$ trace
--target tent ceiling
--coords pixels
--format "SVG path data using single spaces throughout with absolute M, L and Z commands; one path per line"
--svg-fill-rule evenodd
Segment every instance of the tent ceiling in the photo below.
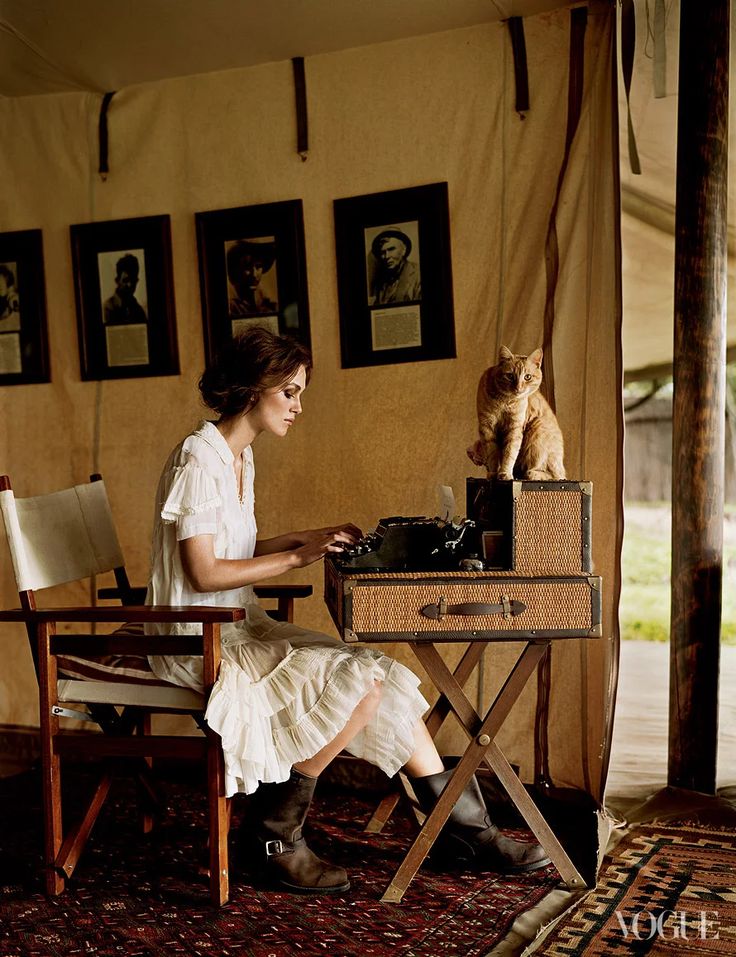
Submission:
M 359 0 L 159 0 L 38 0 L 0 0 L 0 96 L 19 96 L 79 90 L 113 90 L 136 83 L 247 66 L 305 56 L 496 21 L 515 15 L 528 15 L 568 5 L 560 0 Z

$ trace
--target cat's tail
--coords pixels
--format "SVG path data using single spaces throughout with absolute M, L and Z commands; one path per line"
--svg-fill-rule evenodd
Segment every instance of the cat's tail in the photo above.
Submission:
M 472 463 L 481 467 L 485 467 L 485 460 L 483 454 L 482 444 L 480 440 L 476 440 L 474 444 L 470 446 L 465 450 Z

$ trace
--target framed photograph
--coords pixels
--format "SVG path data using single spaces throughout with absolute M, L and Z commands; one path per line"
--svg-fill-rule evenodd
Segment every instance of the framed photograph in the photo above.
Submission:
M 429 185 L 336 200 L 334 206 L 342 368 L 456 357 L 455 341 L 447 183 Z
M 76 297 L 81 377 L 86 380 L 173 375 L 180 373 L 176 329 L 169 216 L 162 215 L 131 219 L 74 225 L 70 227 Z
M 205 347 L 208 362 L 242 330 L 252 324 L 262 325 L 276 333 L 290 335 L 310 347 L 310 334 L 302 204 L 300 200 L 281 202 L 197 213 L 195 217 L 198 247 Z
M 0 385 L 50 382 L 43 254 L 41 229 L 0 233 Z

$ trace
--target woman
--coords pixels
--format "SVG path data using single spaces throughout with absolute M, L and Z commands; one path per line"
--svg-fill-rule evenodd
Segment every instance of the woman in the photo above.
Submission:
M 204 422 L 171 453 L 159 481 L 152 552 L 152 574 L 147 600 L 149 604 L 209 604 L 245 607 L 247 619 L 222 628 L 222 666 L 205 714 L 209 725 L 222 736 L 228 794 L 256 792 L 241 832 L 241 852 L 280 888 L 301 893 L 341 892 L 350 887 L 346 872 L 315 857 L 301 835 L 319 774 L 343 748 L 394 775 L 401 768 L 411 777 L 420 801 L 431 808 L 449 777 L 421 718 L 428 706 L 411 671 L 376 650 L 349 648 L 336 639 L 269 618 L 256 604 L 251 586 L 292 569 L 304 567 L 356 541 L 361 532 L 352 524 L 292 533 L 258 541 L 254 514 L 252 442 L 263 432 L 284 437 L 302 412 L 301 400 L 311 373 L 311 356 L 302 345 L 255 326 L 243 334 L 203 373 L 199 385 L 203 401 L 219 418 Z M 458 803 L 437 850 L 495 868 L 526 870 L 548 863 L 541 847 L 509 840 L 489 823 L 475 779 Z M 157 676 L 177 684 L 202 689 L 202 658 L 158 656 L 148 659 Z M 174 635 L 196 632 L 199 625 L 158 625 Z

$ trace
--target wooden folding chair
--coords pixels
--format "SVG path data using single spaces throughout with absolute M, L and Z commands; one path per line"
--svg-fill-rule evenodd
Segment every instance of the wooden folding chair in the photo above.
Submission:
M 49 895 L 59 894 L 72 874 L 110 789 L 114 769 L 122 762 L 132 764 L 147 806 L 143 829 L 150 827 L 150 804 L 155 799 L 149 773 L 153 758 L 194 759 L 206 764 L 208 808 L 210 895 L 215 906 L 227 902 L 229 894 L 227 840 L 229 817 L 224 788 L 224 768 L 219 736 L 208 729 L 204 721 L 204 709 L 220 665 L 220 625 L 245 618 L 242 608 L 142 606 L 146 590 L 130 586 L 103 481 L 96 475 L 90 483 L 41 496 L 16 499 L 8 476 L 0 476 L 0 502 L 22 607 L 0 613 L 0 621 L 21 622 L 26 626 L 39 683 L 41 755 L 44 822 L 45 888 Z M 135 667 L 122 672 L 113 667 L 105 677 L 86 679 L 63 674 L 70 658 L 98 660 L 107 656 L 139 656 L 142 663 L 146 655 L 203 655 L 204 693 L 137 674 Z M 102 771 L 82 818 L 69 827 L 62 823 L 61 759 L 72 756 L 103 759 Z M 118 597 L 123 605 L 38 608 L 36 590 L 93 577 L 112 570 L 117 586 L 100 590 L 101 597 Z M 151 735 L 151 715 L 161 713 L 191 715 L 202 735 Z M 274 616 L 291 620 L 294 598 L 311 594 L 311 586 L 260 586 L 256 593 L 279 602 Z M 143 635 L 144 624 L 156 622 L 185 622 L 202 624 L 202 635 L 189 636 Z M 57 624 L 72 622 L 94 627 L 99 623 L 127 623 L 113 634 L 57 634 Z M 60 727 L 61 716 L 97 722 L 103 734 L 71 734 Z

